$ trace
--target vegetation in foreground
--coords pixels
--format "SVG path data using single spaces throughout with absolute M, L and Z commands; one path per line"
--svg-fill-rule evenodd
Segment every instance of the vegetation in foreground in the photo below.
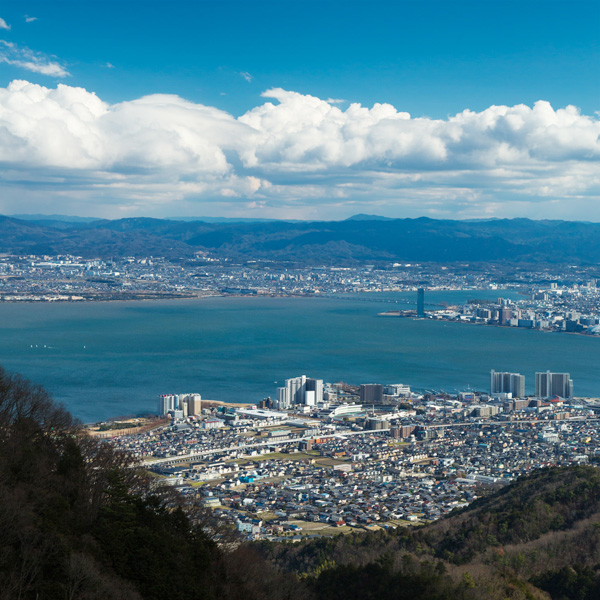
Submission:
M 90 439 L 65 409 L 55 404 L 44 390 L 17 375 L 12 375 L 0 368 L 0 594 L 1 600 L 24 599 L 103 599 L 163 599 L 262 598 L 295 597 L 293 593 L 283 596 L 268 592 L 270 584 L 285 594 L 286 582 L 293 582 L 293 577 L 278 575 L 274 570 L 264 583 L 262 597 L 247 591 L 254 583 L 241 567 L 235 550 L 225 552 L 216 541 L 228 541 L 207 516 L 181 507 L 177 496 L 160 489 L 142 471 L 132 468 L 128 455 L 115 451 L 109 443 Z M 262 565 L 263 572 L 269 571 L 268 565 Z
M 66 411 L 41 388 L 0 368 L 0 599 L 30 599 L 148 599 L 336 600 L 371 599 L 517 599 L 592 600 L 600 597 L 600 469 L 584 466 L 541 470 L 431 525 L 310 540 L 297 543 L 242 543 L 200 509 L 182 505 L 178 496 L 155 487 L 156 483 L 131 465 L 129 456 L 115 451 L 109 443 L 91 439 Z

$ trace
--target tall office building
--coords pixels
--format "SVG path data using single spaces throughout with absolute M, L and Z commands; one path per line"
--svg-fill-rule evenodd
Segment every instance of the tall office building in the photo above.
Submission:
M 303 403 L 310 406 L 316 406 L 317 403 L 323 401 L 323 380 L 308 378 L 306 380 L 305 388 L 304 399 Z
M 541 372 L 535 373 L 535 395 L 540 398 L 552 398 L 556 396 L 567 399 L 573 397 L 573 382 L 568 373 L 553 373 L 549 371 L 545 373 Z
M 525 377 L 522 375 L 517 373 L 503 372 L 496 372 L 491 369 L 490 378 L 490 395 L 492 395 L 503 393 L 511 393 L 513 398 L 523 398 L 525 395 Z
M 509 324 L 509 322 L 513 317 L 513 311 L 512 309 L 507 307 L 503 307 L 500 311 L 499 317 L 499 321 L 501 325 L 505 325 Z
M 418 288 L 417 293 L 417 316 L 420 317 L 424 317 L 425 315 L 424 304 L 424 289 L 422 288 Z
M 306 388 L 306 381 L 307 379 L 305 375 L 301 375 L 303 376 L 292 378 L 286 380 L 286 387 L 288 391 L 288 395 L 289 399 L 291 405 L 300 404 L 304 404 L 304 400 Z
M 368 404 L 381 403 L 383 399 L 383 386 L 380 384 L 360 384 L 360 400 L 361 404 Z
M 289 408 L 295 405 L 300 404 L 311 406 L 315 406 L 323 401 L 323 380 L 310 378 L 303 375 L 299 377 L 287 379 L 285 387 L 278 388 L 278 398 L 277 402 L 278 408 L 283 409 Z

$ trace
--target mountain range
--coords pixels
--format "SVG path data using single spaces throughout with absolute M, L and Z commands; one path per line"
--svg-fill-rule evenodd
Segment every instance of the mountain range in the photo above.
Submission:
M 382 264 L 396 261 L 421 262 L 509 262 L 591 264 L 600 263 L 600 223 L 568 221 L 516 219 L 470 220 L 439 220 L 422 217 L 414 219 L 390 219 L 360 214 L 343 221 L 216 221 L 131 218 L 112 220 L 93 220 L 69 217 L 36 215 L 27 219 L 0 215 L 0 252 L 11 254 L 53 255 L 70 254 L 90 258 L 108 258 L 118 256 L 161 256 L 167 258 L 193 257 L 198 251 L 235 261 L 260 260 L 312 265 L 319 264 L 354 265 L 369 263 Z

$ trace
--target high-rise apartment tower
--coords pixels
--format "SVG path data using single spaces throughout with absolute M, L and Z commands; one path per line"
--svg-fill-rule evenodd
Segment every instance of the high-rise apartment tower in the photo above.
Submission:
M 535 395 L 540 398 L 552 398 L 556 396 L 563 398 L 568 399 L 573 397 L 573 382 L 568 373 L 553 373 L 548 371 L 546 372 L 537 372 L 535 375 Z
M 381 403 L 383 399 L 383 386 L 380 384 L 360 384 L 360 400 L 361 404 L 366 404 Z
M 511 393 L 513 398 L 523 398 L 525 395 L 525 377 L 519 373 L 501 372 L 496 372 L 491 369 L 490 378 L 490 395 L 494 396 L 494 395 L 502 393 Z
M 278 388 L 278 396 L 277 405 L 279 409 L 285 409 L 300 404 L 311 406 L 315 406 L 323 401 L 323 380 L 310 378 L 303 375 L 299 377 L 287 379 L 285 387 Z

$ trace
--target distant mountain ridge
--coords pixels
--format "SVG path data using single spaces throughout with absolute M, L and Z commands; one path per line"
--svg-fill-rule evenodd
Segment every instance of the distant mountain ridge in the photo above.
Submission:
M 0 216 L 0 252 L 15 254 L 71 254 L 86 257 L 139 256 L 189 257 L 200 251 L 236 261 L 254 260 L 283 261 L 299 264 L 337 264 L 352 265 L 368 263 L 411 262 L 542 262 L 582 264 L 600 264 L 600 224 L 566 221 L 515 219 L 471 220 L 436 220 L 424 217 L 413 219 L 383 219 L 362 214 L 343 221 L 280 221 L 216 222 L 171 220 L 140 217 L 114 220 L 95 220 L 86 222 L 35 220 L 26 220 Z
M 360 213 L 347 218 L 346 221 L 386 221 L 395 220 L 392 218 L 377 215 L 373 215 Z

